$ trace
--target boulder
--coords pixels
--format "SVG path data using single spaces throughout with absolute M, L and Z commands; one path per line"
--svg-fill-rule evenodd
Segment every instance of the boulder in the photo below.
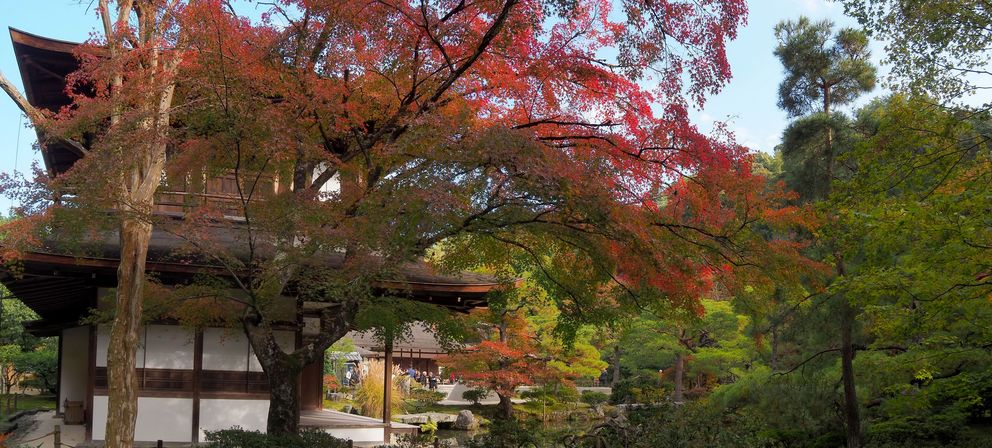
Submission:
M 458 414 L 453 425 L 452 424 L 453 429 L 464 430 L 473 430 L 478 429 L 479 423 L 470 410 L 461 410 Z
M 457 416 L 453 414 L 438 413 L 432 412 L 426 413 L 397 415 L 394 419 L 406 424 L 417 425 L 426 424 L 429 420 L 441 424 L 450 424 L 456 421 Z

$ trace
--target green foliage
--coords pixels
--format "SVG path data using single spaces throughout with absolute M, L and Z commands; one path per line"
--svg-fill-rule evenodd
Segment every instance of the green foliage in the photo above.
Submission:
M 783 133 L 782 143 L 777 149 L 782 157 L 783 170 L 782 178 L 789 188 L 799 194 L 800 198 L 806 201 L 823 200 L 831 189 L 833 180 L 838 177 L 849 177 L 850 173 L 841 166 L 836 165 L 834 158 L 849 151 L 856 137 L 851 120 L 843 114 L 835 112 L 828 116 L 823 113 L 815 113 L 798 119 L 789 124 Z
M 344 448 L 348 447 L 347 441 L 335 438 L 325 432 L 318 429 L 310 428 L 302 429 L 298 435 L 270 435 L 256 431 L 249 431 L 236 427 L 231 429 L 206 432 L 206 446 L 213 448 Z
M 624 378 L 617 382 L 612 388 L 609 403 L 616 404 L 647 403 L 657 403 L 664 399 L 665 393 L 665 389 L 661 387 L 656 377 L 648 377 L 637 376 L 630 378 Z
M 566 384 L 543 384 L 529 389 L 521 393 L 521 397 L 527 399 L 547 405 L 554 405 L 560 403 L 573 403 L 579 401 L 579 394 L 577 390 L 574 386 Z
M 465 448 L 532 448 L 555 447 L 561 439 L 561 435 L 553 431 L 547 431 L 536 422 L 520 422 L 516 420 L 500 420 L 493 421 L 489 428 L 489 432 L 480 436 L 474 437 L 465 444 Z
M 476 406 L 480 405 L 480 401 L 489 395 L 490 391 L 484 388 L 473 388 L 463 392 L 461 397 L 465 400 L 470 401 Z
M 601 405 L 607 403 L 610 399 L 610 395 L 605 393 L 591 390 L 582 390 L 580 400 L 588 405 L 593 407 Z
M 987 3 L 967 0 L 843 0 L 846 14 L 854 17 L 880 40 L 886 42 L 885 62 L 891 66 L 891 80 L 895 86 L 920 94 L 927 94 L 943 100 L 955 101 L 988 84 L 990 74 L 987 69 L 992 39 L 992 12 Z
M 35 337 L 26 332 L 23 323 L 34 320 L 39 319 L 37 314 L 19 300 L 10 298 L 0 301 L 2 304 L 2 316 L 0 316 L 0 345 L 16 344 L 25 350 L 30 350 L 36 347 L 40 341 Z M 0 285 L 0 297 L 10 294 L 7 289 Z
M 428 421 L 420 426 L 420 431 L 426 433 L 430 435 L 434 435 L 438 429 L 438 423 L 433 421 L 428 416 Z
M 14 368 L 30 376 L 20 384 L 23 386 L 36 388 L 43 393 L 49 393 L 54 394 L 57 392 L 58 374 L 58 362 L 56 350 L 40 350 L 36 351 L 23 352 L 14 360 Z
M 804 16 L 795 21 L 783 21 L 774 28 L 779 43 L 774 53 L 784 65 L 786 78 L 779 87 L 779 106 L 793 117 L 817 111 L 829 113 L 831 105 L 848 104 L 862 94 L 874 89 L 876 73 L 869 60 L 868 40 L 864 32 L 850 28 L 843 28 L 833 33 L 834 24 L 828 20 L 813 22 Z
M 747 418 L 699 403 L 676 404 L 671 403 L 629 411 L 625 418 L 610 420 L 604 427 L 586 435 L 578 437 L 579 446 L 593 448 L 605 443 L 609 446 L 616 446 L 628 448 L 649 448 L 660 447 L 687 448 L 691 447 L 740 448 L 780 447 L 786 446 L 762 433 L 759 428 Z
M 417 413 L 424 412 L 434 407 L 441 401 L 445 399 L 446 394 L 442 392 L 428 390 L 428 389 L 418 387 L 411 390 L 407 402 L 413 413 Z

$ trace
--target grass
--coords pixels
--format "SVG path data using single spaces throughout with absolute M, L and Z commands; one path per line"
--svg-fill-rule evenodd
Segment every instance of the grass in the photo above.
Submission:
M 0 420 L 6 420 L 9 416 L 19 411 L 39 409 L 55 409 L 56 405 L 54 395 L 18 395 L 16 398 L 16 407 L 11 412 L 7 412 L 7 399 L 11 398 L 11 406 L 14 406 L 14 398 L 4 394 L 0 394 Z

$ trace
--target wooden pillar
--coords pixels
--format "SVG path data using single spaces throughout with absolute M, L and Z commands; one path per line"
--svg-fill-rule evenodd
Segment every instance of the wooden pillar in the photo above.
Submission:
M 204 333 L 202 328 L 195 331 L 194 348 L 193 387 L 192 414 L 191 418 L 192 424 L 192 432 L 191 439 L 194 444 L 199 442 L 200 412 L 201 401 L 200 397 L 202 385 L 201 379 L 202 375 L 202 371 L 204 343 Z M 161 441 L 159 441 L 159 446 L 161 446 Z
M 391 439 L 391 392 L 393 379 L 392 376 L 393 352 L 393 339 L 391 335 L 386 336 L 384 351 L 384 395 L 383 412 L 384 434 L 384 444 L 389 446 Z

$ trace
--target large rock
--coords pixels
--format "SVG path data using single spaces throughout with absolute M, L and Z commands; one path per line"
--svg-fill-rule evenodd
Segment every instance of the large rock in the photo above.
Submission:
M 478 421 L 475 417 L 470 410 L 461 410 L 458 414 L 455 421 L 453 425 L 452 425 L 454 429 L 463 430 L 473 430 L 478 429 L 479 425 Z
M 457 416 L 453 414 L 438 413 L 433 412 L 412 414 L 399 415 L 394 418 L 402 423 L 416 425 L 426 424 L 429 420 L 440 424 L 453 423 L 457 420 Z

